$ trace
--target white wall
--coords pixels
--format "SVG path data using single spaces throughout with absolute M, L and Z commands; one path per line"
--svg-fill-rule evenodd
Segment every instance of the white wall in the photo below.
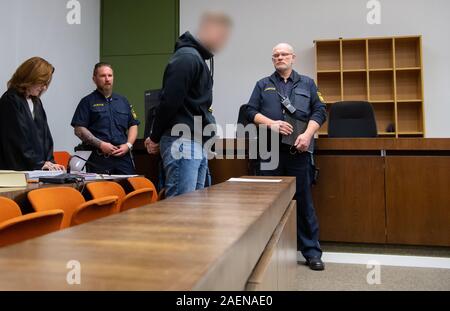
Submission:
M 0 91 L 2 95 L 6 88 L 6 84 L 18 66 L 25 60 L 33 56 L 39 56 L 45 58 L 56 68 L 52 83 L 49 89 L 42 98 L 55 144 L 55 150 L 63 150 L 72 151 L 78 140 L 74 135 L 70 122 L 76 106 L 81 98 L 94 89 L 91 78 L 93 65 L 99 60 L 100 36 L 100 0 L 78 0 L 81 4 L 81 25 L 69 25 L 66 20 L 66 16 L 69 10 L 65 7 L 68 1 L 64 0 L 0 0 Z
M 382 16 L 381 25 L 369 25 L 366 21 L 366 0 L 279 0 L 275 1 L 261 0 L 180 0 L 180 31 L 190 30 L 195 32 L 200 14 L 207 9 L 220 9 L 229 13 L 233 18 L 235 23 L 232 39 L 226 51 L 216 57 L 215 77 L 214 110 L 219 124 L 236 123 L 239 106 L 247 102 L 256 81 L 272 72 L 271 59 L 271 49 L 276 43 L 286 41 L 295 46 L 298 58 L 297 70 L 304 74 L 314 77 L 315 58 L 313 40 L 317 39 L 348 38 L 403 35 L 423 35 L 424 86 L 425 98 L 425 118 L 427 137 L 450 137 L 450 38 L 450 0 L 381 0 L 382 8 Z

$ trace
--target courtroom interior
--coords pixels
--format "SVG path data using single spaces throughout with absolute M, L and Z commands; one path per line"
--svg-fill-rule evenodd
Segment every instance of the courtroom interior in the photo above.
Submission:
M 243 291 L 247 292 L 370 291 L 450 291 L 450 35 L 450 2 L 445 0 L 350 0 L 344 1 L 262 0 L 0 0 L 0 261 L 0 291 Z

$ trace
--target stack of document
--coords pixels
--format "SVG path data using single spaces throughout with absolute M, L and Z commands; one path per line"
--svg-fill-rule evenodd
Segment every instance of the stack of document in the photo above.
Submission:
M 37 179 L 40 177 L 52 177 L 60 175 L 66 173 L 65 171 L 56 171 L 40 170 L 37 170 L 33 171 L 28 171 L 24 172 L 26 175 L 28 180 L 29 179 Z
M 73 175 L 75 175 L 79 176 L 85 180 L 86 181 L 105 180 L 112 180 L 129 178 L 139 176 L 137 175 L 115 175 L 97 174 L 93 173 L 77 172 L 72 172 Z

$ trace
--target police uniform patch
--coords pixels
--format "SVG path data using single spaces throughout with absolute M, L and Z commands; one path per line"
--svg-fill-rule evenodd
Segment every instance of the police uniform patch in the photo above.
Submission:
M 94 107 L 103 107 L 104 105 L 104 103 L 97 103 L 92 106 Z
M 137 115 L 133 107 L 133 105 L 130 105 L 131 112 L 134 119 L 137 120 Z
M 268 87 L 264 89 L 264 92 L 271 91 L 276 91 L 276 88 L 274 87 Z
M 320 91 L 318 91 L 317 94 L 319 98 L 322 102 L 326 102 L 325 101 Z

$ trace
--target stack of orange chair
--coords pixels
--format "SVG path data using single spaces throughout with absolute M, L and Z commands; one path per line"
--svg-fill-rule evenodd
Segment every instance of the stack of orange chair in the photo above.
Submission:
M 150 180 L 151 185 L 147 184 L 143 187 L 135 190 L 127 194 L 120 184 L 110 181 L 103 181 L 101 182 L 96 182 L 88 183 L 86 186 L 88 190 L 94 199 L 99 199 L 106 196 L 115 195 L 119 196 L 118 211 L 121 212 L 134 208 L 140 207 L 146 205 L 153 203 L 157 201 L 158 197 L 156 189 Z
M 148 188 L 153 190 L 152 196 L 151 203 L 153 203 L 159 200 L 159 198 L 157 190 L 153 183 L 148 179 L 144 177 L 133 177 L 127 179 L 130 184 L 133 188 L 135 190 L 143 189 Z
M 52 232 L 56 231 L 60 229 L 64 214 L 64 211 L 60 209 L 54 209 L 22 215 L 21 211 L 18 205 L 14 201 L 0 196 L 0 247 L 16 243 Z
M 28 198 L 35 211 L 44 211 L 56 209 L 64 210 L 64 215 L 61 228 L 66 228 L 70 226 L 78 225 L 87 222 L 116 213 L 117 209 L 118 199 L 119 199 L 117 195 L 105 196 L 99 199 L 92 200 L 86 202 L 80 192 L 73 188 L 67 187 L 51 187 L 34 190 L 28 193 Z

